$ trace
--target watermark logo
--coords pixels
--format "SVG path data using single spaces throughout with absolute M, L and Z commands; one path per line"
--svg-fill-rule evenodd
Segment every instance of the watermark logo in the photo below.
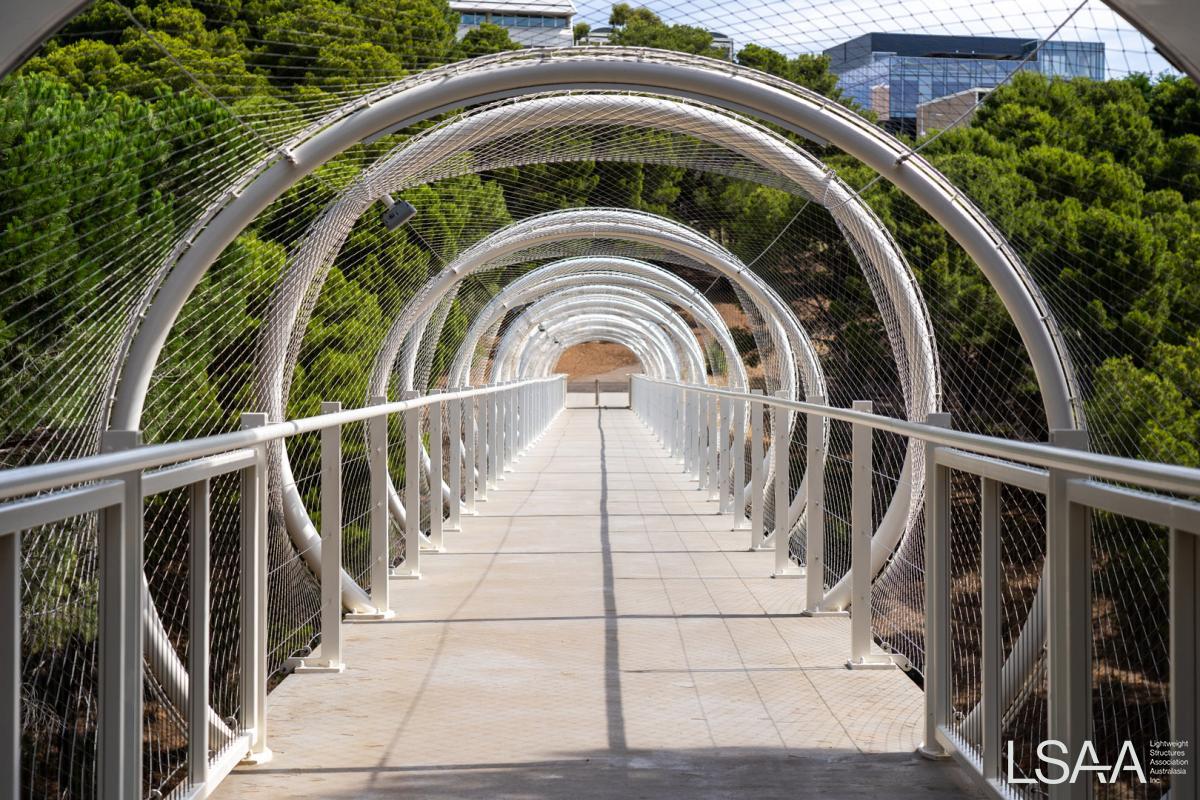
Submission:
M 1131 741 L 1124 742 L 1114 763 L 1108 764 L 1102 763 L 1092 742 L 1086 739 L 1072 765 L 1069 749 L 1062 741 L 1050 739 L 1040 742 L 1036 750 L 1039 765 L 1034 772 L 1035 777 L 1025 778 L 1014 775 L 1015 756 L 1013 741 L 1007 742 L 1008 772 L 1007 777 L 1009 784 L 1030 784 L 1041 783 L 1053 785 L 1075 782 L 1080 779 L 1091 780 L 1092 774 L 1102 783 L 1115 783 L 1123 777 L 1135 778 L 1143 784 L 1148 782 L 1146 772 Z M 1186 755 L 1183 763 L 1186 769 Z

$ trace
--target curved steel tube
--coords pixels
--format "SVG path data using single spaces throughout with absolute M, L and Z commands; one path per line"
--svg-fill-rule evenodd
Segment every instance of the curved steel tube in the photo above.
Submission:
M 1010 314 L 1029 354 L 1051 428 L 1085 428 L 1074 371 L 1053 316 L 1021 262 L 989 220 L 925 159 L 890 135 L 820 95 L 763 74 L 711 60 L 671 53 L 600 48 L 570 48 L 556 51 L 518 51 L 419 74 L 334 111 L 246 173 L 231 186 L 230 193 L 201 217 L 162 267 L 157 292 L 147 293 L 145 315 L 131 314 L 129 345 L 121 369 L 109 425 L 114 428 L 139 429 L 147 389 L 169 332 L 185 302 L 221 251 L 265 208 L 301 178 L 352 145 L 379 132 L 423 120 L 443 110 L 497 98 L 529 94 L 548 89 L 616 88 L 702 98 L 733 111 L 749 113 L 805 136 L 818 135 L 882 174 L 927 211 L 976 262 Z M 148 647 L 173 650 L 160 629 L 147 637 Z M 150 661 L 165 661 L 162 653 L 155 653 Z M 1005 663 L 1026 672 L 1031 664 L 1015 665 Z
M 681 318 L 661 301 L 640 295 L 636 291 L 615 287 L 601 291 L 591 286 L 558 291 L 528 306 L 509 327 L 498 345 L 492 371 L 492 382 L 513 380 L 522 373 L 522 360 L 516 356 L 539 324 L 555 325 L 562 316 L 574 313 L 581 316 L 603 313 L 636 319 L 657 327 L 673 340 L 673 344 L 682 358 L 680 362 L 681 372 L 690 383 L 706 383 L 703 352 L 691 331 Z M 565 324 L 570 327 L 569 316 Z
M 520 305 L 544 292 L 576 284 L 629 286 L 657 296 L 666 302 L 687 307 L 699 324 L 705 327 L 724 352 L 732 386 L 748 390 L 749 386 L 742 361 L 727 325 L 705 296 L 689 284 L 662 268 L 635 259 L 590 257 L 561 260 L 535 269 L 504 287 L 478 314 L 464 337 L 450 371 L 451 386 L 459 386 L 469 381 L 472 361 L 475 356 L 480 338 L 503 318 L 511 307 Z

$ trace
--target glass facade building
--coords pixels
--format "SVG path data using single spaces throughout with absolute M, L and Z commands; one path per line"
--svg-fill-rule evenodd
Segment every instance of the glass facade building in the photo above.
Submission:
M 917 116 L 917 105 L 969 90 L 995 87 L 1018 69 L 1037 71 L 1052 76 L 1104 79 L 1105 60 L 1104 43 L 1025 40 L 1010 38 L 873 33 L 861 36 L 825 51 L 842 92 L 863 107 L 875 111 L 880 118 L 901 126 L 910 126 Z

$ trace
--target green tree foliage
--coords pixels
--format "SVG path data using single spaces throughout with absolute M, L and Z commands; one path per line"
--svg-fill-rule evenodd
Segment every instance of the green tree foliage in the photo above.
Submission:
M 55 347 L 101 341 L 112 332 L 80 315 L 85 303 L 121 270 L 151 263 L 198 211 L 185 183 L 199 171 L 240 168 L 203 160 L 216 144 L 248 135 L 226 107 L 248 118 L 283 117 L 298 125 L 306 108 L 435 64 L 518 48 L 505 29 L 485 23 L 455 42 L 457 16 L 444 0 L 225 0 L 194 5 L 186 0 L 143 0 L 126 8 L 112 0 L 98 0 L 4 87 L 0 115 L 0 173 L 7 190 L 0 212 L 0 266 L 11 271 L 6 306 L 38 310 L 0 318 L 0 354 L 31 377 L 9 377 L 8 387 L 37 385 L 39 369 L 52 369 Z M 1188 362 L 1200 323 L 1200 90 L 1187 79 L 1057 80 L 1024 72 L 990 97 L 970 126 L 948 132 L 922 151 L 1009 235 L 1054 303 L 1068 340 L 1088 342 L 1076 366 L 1093 396 L 1091 412 L 1099 439 L 1126 453 L 1157 452 L 1192 458 L 1180 442 L 1195 442 L 1188 371 L 1171 365 Z M 470 220 L 509 220 L 502 185 L 520 186 L 524 213 L 589 204 L 621 205 L 673 216 L 746 253 L 757 254 L 789 220 L 797 220 L 776 280 L 806 280 L 804 269 L 819 269 L 832 234 L 820 233 L 823 218 L 800 198 L 722 176 L 670 166 L 679 137 L 624 130 L 622 148 L 653 153 L 662 163 L 577 161 L 525 165 L 409 191 L 430 239 L 458 249 Z M 947 371 L 991 362 L 1015 409 L 1036 410 L 1040 401 L 1007 313 L 970 259 L 906 197 L 882 181 L 864 194 L 915 264 L 927 300 L 950 324 L 938 332 Z M 363 316 L 399 308 L 414 277 L 439 267 L 440 259 L 407 230 L 388 234 L 370 213 L 354 227 L 326 291 L 353 299 Z M 283 252 L 352 176 L 346 165 L 371 153 L 367 144 L 298 185 L 225 255 L 210 280 L 224 292 L 254 285 L 283 269 Z M 246 376 L 227 372 L 208 321 L 184 315 L 196 347 L 166 356 L 201 368 L 181 391 L 204 400 L 197 419 L 173 419 L 172 389 L 155 385 L 164 426 L 227 425 L 245 391 Z M 612 43 L 721 57 L 707 30 L 667 22 L 646 8 L 621 2 L 611 7 Z M 749 42 L 737 52 L 737 62 L 841 100 L 824 55 L 789 56 Z M 857 276 L 850 276 L 827 302 L 851 319 L 872 300 Z M 114 270 L 98 256 L 114 230 L 142 245 Z M 866 184 L 874 173 L 844 157 L 808 143 L 856 187 Z M 45 419 L 51 406 L 67 415 L 87 402 L 93 387 L 80 387 L 78 397 L 49 400 L 29 418 Z M 305 362 L 305 389 L 292 394 L 298 412 L 332 386 L 314 382 L 311 362 Z M 223 342 L 253 333 L 260 309 L 247 305 Z M 1156 409 L 1141 426 L 1125 425 L 1138 402 Z M 347 338 L 322 334 L 331 366 Z M 588 133 L 564 134 L 560 148 L 589 147 Z M 34 328 L 57 331 L 53 341 L 28 341 Z M 463 322 L 461 300 L 449 309 L 449 328 Z M 223 103 L 198 92 L 192 78 L 201 80 Z
M 737 52 L 737 62 L 742 65 L 763 71 L 816 91 L 832 99 L 839 100 L 842 95 L 837 86 L 837 77 L 828 71 L 830 60 L 828 56 L 804 54 L 789 58 L 778 52 L 756 44 L 748 44 Z
M 725 58 L 725 53 L 722 49 L 713 47 L 713 34 L 703 29 L 686 25 L 671 25 L 666 23 L 654 13 L 643 7 L 632 7 L 625 3 L 620 3 L 613 6 L 609 22 L 614 28 L 609 44 L 634 47 L 649 47 L 707 56 L 715 58 Z
M 521 45 L 511 39 L 506 28 L 486 22 L 467 32 L 459 44 L 457 51 L 459 57 L 464 59 L 511 50 L 521 49 Z

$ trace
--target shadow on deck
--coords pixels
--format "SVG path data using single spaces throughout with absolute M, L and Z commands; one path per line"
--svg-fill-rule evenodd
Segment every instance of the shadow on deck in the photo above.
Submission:
M 423 580 L 393 586 L 396 620 L 347 627 L 344 674 L 291 676 L 270 695 L 269 734 L 274 761 L 237 770 L 221 785 L 217 797 L 242 797 L 599 798 L 860 798 L 952 798 L 976 796 L 953 764 L 928 762 L 912 753 L 920 740 L 923 704 L 920 690 L 900 671 L 847 672 L 849 625 L 845 618 L 802 618 L 803 580 L 771 581 L 772 553 L 746 551 L 747 535 L 702 497 L 628 410 L 566 410 L 456 533 L 447 533 L 447 552 L 426 558 Z

